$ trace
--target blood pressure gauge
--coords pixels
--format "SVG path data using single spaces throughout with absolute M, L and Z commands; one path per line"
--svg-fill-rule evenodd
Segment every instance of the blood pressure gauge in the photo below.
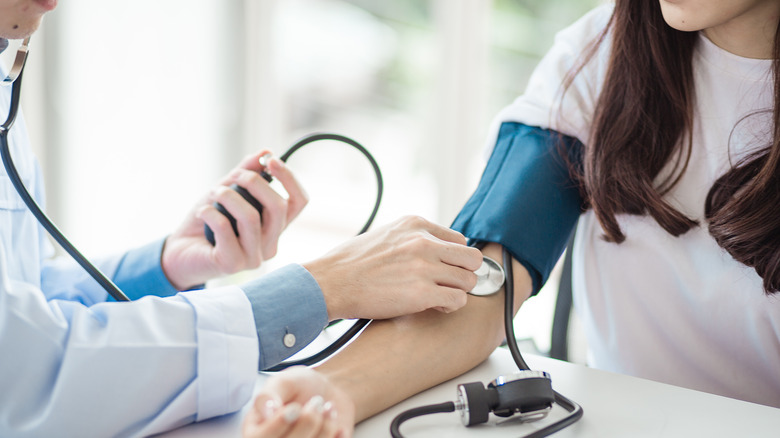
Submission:
M 458 385 L 458 400 L 455 404 L 455 410 L 460 411 L 462 423 L 467 426 L 488 422 L 489 412 L 501 417 L 519 416 L 520 420 L 526 422 L 535 421 L 546 417 L 552 408 L 555 398 L 549 374 L 541 371 L 523 370 L 517 373 L 507 376 L 500 376 L 485 388 L 481 382 L 475 382 Z

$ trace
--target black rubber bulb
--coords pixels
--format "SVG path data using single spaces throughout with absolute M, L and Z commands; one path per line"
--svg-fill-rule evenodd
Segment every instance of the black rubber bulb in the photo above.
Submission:
M 230 188 L 238 193 L 258 211 L 262 219 L 263 205 L 244 188 L 236 184 L 232 184 Z M 236 236 L 239 236 L 236 219 L 220 204 L 215 202 L 213 205 L 218 211 L 227 217 Z M 206 224 L 204 224 L 204 233 L 207 240 L 213 245 L 215 245 L 215 237 L 212 229 Z M 271 175 L 264 171 L 260 175 L 270 183 L 274 180 Z

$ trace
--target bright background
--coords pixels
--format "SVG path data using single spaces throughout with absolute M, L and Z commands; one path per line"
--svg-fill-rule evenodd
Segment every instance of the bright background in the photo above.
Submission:
M 84 253 L 94 255 L 136 246 L 169 233 L 198 199 L 246 154 L 267 147 L 280 154 L 297 138 L 312 131 L 340 132 L 359 141 L 372 152 L 382 168 L 386 191 L 376 224 L 382 224 L 412 213 L 449 225 L 476 185 L 482 168 L 483 142 L 491 116 L 521 93 L 534 66 L 551 45 L 555 33 L 598 4 L 598 0 L 137 0 L 128 3 L 97 0 L 66 0 L 46 18 L 42 29 L 33 39 L 23 103 L 32 140 L 46 172 L 49 213 Z M 311 195 L 311 204 L 280 241 L 280 254 L 262 270 L 315 257 L 357 232 L 371 209 L 376 188 L 370 168 L 362 156 L 342 146 L 321 144 L 299 152 L 288 161 Z M 554 293 L 543 293 L 524 306 L 518 321 L 518 334 L 533 337 L 541 350 L 548 348 L 549 322 Z

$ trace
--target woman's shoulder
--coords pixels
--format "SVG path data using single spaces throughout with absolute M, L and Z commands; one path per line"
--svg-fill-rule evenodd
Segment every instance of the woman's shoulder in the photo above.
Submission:
M 595 8 L 566 28 L 557 33 L 554 44 L 536 67 L 528 82 L 524 93 L 501 111 L 497 117 L 488 144 L 492 146 L 499 122 L 514 121 L 533 126 L 549 128 L 579 139 L 584 142 L 589 138 L 590 125 L 597 100 L 607 70 L 609 45 L 608 37 L 596 49 L 592 57 L 590 50 L 607 27 L 615 7 L 610 3 Z M 576 76 L 569 76 L 576 71 Z
M 599 6 L 593 9 L 584 15 L 575 22 L 557 33 L 555 39 L 556 44 L 566 44 L 572 47 L 572 49 L 579 52 L 585 46 L 591 43 L 600 36 L 608 25 L 614 10 L 614 4 L 610 2 Z

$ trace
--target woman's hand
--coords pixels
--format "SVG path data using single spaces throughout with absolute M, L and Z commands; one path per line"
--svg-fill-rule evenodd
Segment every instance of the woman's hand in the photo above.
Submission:
M 310 368 L 293 367 L 270 378 L 255 400 L 243 423 L 242 434 L 244 438 L 296 438 L 300 437 L 333 438 L 348 438 L 352 436 L 354 425 L 354 404 L 345 393 L 331 383 L 326 377 Z
M 482 256 L 478 249 L 466 246 L 466 238 L 460 233 L 418 217 L 409 216 L 349 240 L 325 256 L 304 265 L 317 281 L 322 289 L 330 320 L 359 318 L 384 319 L 418 312 L 432 308 L 446 312 L 455 311 L 466 304 L 466 293 L 475 287 L 477 279 L 475 272 L 482 264 Z
M 276 255 L 279 235 L 307 204 L 308 196 L 289 170 L 279 159 L 271 158 L 266 168 L 259 163 L 259 157 L 270 153 L 263 151 L 247 157 L 234 169 L 205 197 L 193 208 L 179 228 L 167 238 L 162 255 L 162 268 L 171 283 L 180 290 L 199 284 L 216 277 L 258 267 L 264 261 Z M 263 205 L 262 218 L 255 208 L 239 194 L 228 187 L 232 184 L 236 184 L 244 188 Z M 289 195 L 287 199 L 278 194 L 259 173 L 265 171 L 280 181 Z M 236 236 L 228 219 L 213 206 L 215 202 L 221 204 L 237 220 L 238 236 Z M 204 222 L 212 229 L 216 243 L 213 247 L 204 236 Z

